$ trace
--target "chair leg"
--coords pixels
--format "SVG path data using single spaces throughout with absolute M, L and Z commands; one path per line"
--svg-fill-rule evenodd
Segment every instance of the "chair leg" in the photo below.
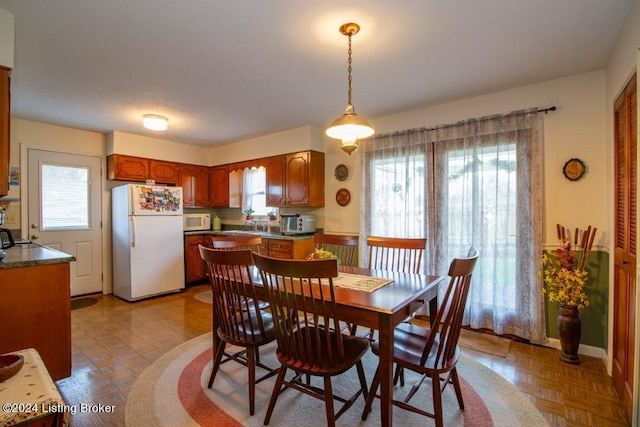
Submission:
M 379 367 L 375 373 L 369 393 L 366 400 L 365 407 L 364 407 L 361 419 L 365 421 L 368 415 L 371 410 L 372 404 L 377 392 L 380 383 L 379 372 Z
M 459 379 L 456 368 L 454 367 L 451 373 L 451 380 L 453 384 L 458 401 L 460 409 L 462 410 L 464 409 L 464 405 Z
M 217 341 L 217 348 L 215 352 L 212 371 L 210 377 L 208 384 L 208 388 L 211 388 L 217 373 L 219 369 L 221 360 L 223 356 L 226 343 L 219 338 Z
M 325 402 L 327 423 L 327 427 L 335 427 L 335 417 L 333 397 L 331 380 L 331 376 L 324 376 L 324 392 L 325 390 L 324 396 Z
M 442 392 L 439 375 L 437 373 L 431 377 L 432 382 L 433 404 L 435 422 L 437 427 L 443 427 L 442 399 L 441 391 Z
M 365 403 L 368 397 L 368 393 L 369 393 L 366 381 L 363 365 L 361 360 L 356 363 L 356 367 L 359 379 L 363 393 L 363 398 L 365 399 Z
M 255 407 L 255 365 L 256 351 L 257 347 L 255 349 L 249 348 L 247 350 L 247 361 L 248 375 L 249 397 L 250 415 L 254 415 Z
M 400 385 L 404 387 L 404 378 L 405 380 L 404 373 L 404 368 L 399 365 L 396 365 L 395 374 L 394 372 L 393 382 L 394 386 L 397 385 L 399 379 L 400 381 Z
M 265 416 L 264 425 L 268 425 L 271 417 L 281 388 L 284 382 L 284 379 L 287 369 L 285 366 L 281 366 L 273 389 L 268 408 Z

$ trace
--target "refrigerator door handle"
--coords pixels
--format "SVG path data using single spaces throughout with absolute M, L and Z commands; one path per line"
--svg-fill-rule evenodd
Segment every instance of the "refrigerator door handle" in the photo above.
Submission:
M 131 247 L 135 247 L 136 237 L 135 216 L 131 216 L 130 219 L 131 223 L 130 232 L 130 245 Z

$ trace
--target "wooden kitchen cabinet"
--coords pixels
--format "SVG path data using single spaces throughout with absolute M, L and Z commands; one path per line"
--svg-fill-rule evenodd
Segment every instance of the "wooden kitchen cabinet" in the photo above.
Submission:
M 4 333 L 0 342 L 0 354 L 28 348 L 35 348 L 42 358 L 54 382 L 71 375 L 71 306 L 70 287 L 70 263 L 65 263 L 38 265 L 15 268 L 0 268 L 0 324 Z
M 293 240 L 275 239 L 263 238 L 261 249 L 261 253 L 274 258 L 287 259 L 305 259 L 308 255 L 314 251 L 315 244 L 313 238 Z M 268 247 L 268 253 L 263 251 Z
M 11 69 L 0 66 L 0 197 L 7 195 L 9 190 L 10 158 L 10 73 Z
M 178 181 L 178 163 L 117 154 L 113 154 L 107 157 L 107 179 L 112 180 L 119 180 L 137 182 L 144 182 L 148 179 L 154 180 L 159 184 L 170 184 L 175 185 Z
M 201 207 L 211 207 L 210 186 L 210 172 L 211 168 L 204 166 L 195 166 L 195 179 L 196 183 L 195 188 L 195 196 L 196 206 Z
M 184 207 L 210 207 L 209 190 L 209 168 L 205 166 L 201 166 L 189 164 L 179 164 L 179 176 L 177 185 L 183 187 L 183 193 Z
M 278 156 L 267 159 L 266 164 L 266 206 L 286 206 L 285 192 L 286 158 L 283 156 Z
M 211 189 L 210 193 L 211 199 L 211 207 L 229 207 L 229 170 L 228 165 L 223 165 L 210 168 L 210 177 Z
M 202 244 L 204 246 L 212 248 L 211 240 L 205 234 L 185 235 L 184 249 L 185 253 L 185 282 L 190 283 L 200 281 L 207 279 L 204 261 L 202 259 L 200 255 L 198 245 Z
M 320 207 L 324 206 L 324 153 L 313 151 L 306 151 L 282 156 L 275 156 L 267 159 L 266 186 L 266 197 L 268 206 L 309 206 Z
M 150 179 L 149 159 L 117 154 L 114 154 L 107 157 L 107 179 L 112 180 L 120 180 L 138 182 L 143 182 L 147 179 Z
M 195 170 L 196 166 L 189 164 L 179 164 L 178 184 L 176 185 L 183 187 L 183 207 L 192 207 L 196 206 L 196 177 Z
M 157 183 L 166 184 L 176 185 L 178 181 L 178 164 L 174 162 L 165 161 L 150 159 L 149 164 L 150 175 L 149 179 L 155 180 Z

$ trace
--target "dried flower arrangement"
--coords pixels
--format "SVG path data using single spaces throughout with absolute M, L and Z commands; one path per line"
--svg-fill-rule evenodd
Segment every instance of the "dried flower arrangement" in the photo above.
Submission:
M 568 230 L 558 224 L 557 229 L 560 246 L 555 252 L 555 258 L 546 253 L 542 256 L 542 268 L 539 274 L 546 286 L 542 288 L 542 293 L 547 295 L 550 302 L 557 302 L 561 305 L 572 306 L 582 309 L 590 304 L 584 289 L 585 284 L 588 278 L 588 273 L 585 268 L 588 255 L 592 247 L 597 229 L 590 226 L 582 232 L 576 227 L 573 237 L 573 248 Z

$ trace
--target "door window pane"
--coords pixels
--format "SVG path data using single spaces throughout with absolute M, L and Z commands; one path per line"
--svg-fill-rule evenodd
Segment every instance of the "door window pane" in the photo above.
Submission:
M 89 228 L 89 193 L 90 189 L 89 174 L 89 169 L 84 167 L 77 167 L 42 164 L 41 169 L 41 226 L 42 230 L 69 229 L 84 229 Z

